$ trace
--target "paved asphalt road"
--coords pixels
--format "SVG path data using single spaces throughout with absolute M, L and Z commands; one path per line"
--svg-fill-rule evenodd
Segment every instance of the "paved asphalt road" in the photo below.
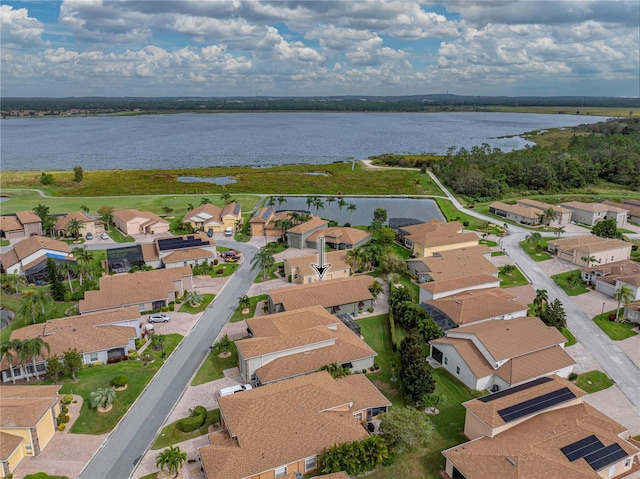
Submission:
M 546 275 L 532 259 L 520 248 L 519 244 L 530 231 L 517 226 L 509 225 L 509 235 L 502 239 L 501 243 L 504 250 L 512 260 L 528 277 L 535 289 L 546 289 L 550 300 L 559 299 L 564 306 L 567 316 L 567 326 L 608 375 L 614 380 L 619 388 L 640 414 L 640 369 L 629 358 L 576 304 L 550 277 Z M 448 191 L 430 171 L 431 176 L 458 209 L 470 215 L 483 220 L 495 222 L 495 218 L 487 217 L 470 209 L 464 209 L 460 203 Z
M 128 478 L 132 475 L 137 463 L 155 438 L 174 406 L 178 401 L 223 328 L 237 307 L 238 297 L 244 295 L 249 289 L 257 273 L 251 266 L 251 260 L 259 249 L 245 244 L 218 240 L 217 245 L 233 247 L 243 253 L 245 260 L 193 328 L 171 355 L 157 374 L 110 435 L 79 476 L 84 479 L 97 479 L 101 478 L 120 479 Z

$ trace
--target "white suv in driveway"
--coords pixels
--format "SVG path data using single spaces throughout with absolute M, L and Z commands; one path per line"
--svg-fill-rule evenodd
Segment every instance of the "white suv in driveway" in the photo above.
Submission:
M 230 395 L 247 390 L 251 390 L 252 388 L 253 387 L 249 384 L 240 384 L 236 385 L 220 389 L 218 393 L 218 396 L 225 396 Z
M 170 320 L 169 316 L 163 313 L 157 313 L 149 316 L 148 321 L 150 323 L 155 323 L 162 322 L 166 323 Z

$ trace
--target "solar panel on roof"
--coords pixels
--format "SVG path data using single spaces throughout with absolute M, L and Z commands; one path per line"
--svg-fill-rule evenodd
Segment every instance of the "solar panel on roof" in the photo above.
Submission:
M 579 459 L 595 452 L 605 447 L 603 444 L 595 435 L 591 435 L 576 442 L 560 448 L 569 461 L 573 462 Z
M 595 471 L 602 469 L 602 468 L 620 460 L 628 455 L 621 447 L 618 443 L 614 443 L 609 446 L 605 447 L 586 456 L 584 458 Z
M 506 423 L 547 408 L 561 403 L 576 397 L 574 393 L 568 388 L 567 387 L 551 392 L 521 403 L 499 410 L 498 413 Z
M 553 380 L 552 378 L 548 377 L 542 377 L 524 384 L 517 386 L 512 387 L 499 392 L 495 393 L 479 398 L 478 397 L 479 401 L 486 403 L 512 394 L 518 392 L 546 383 Z
M 262 216 L 262 219 L 266 221 L 270 215 L 271 215 L 272 211 L 271 209 L 266 209 Z
M 158 247 L 160 251 L 172 250 L 205 246 L 209 245 L 209 243 L 196 236 L 191 235 L 184 238 L 174 238 L 158 239 Z

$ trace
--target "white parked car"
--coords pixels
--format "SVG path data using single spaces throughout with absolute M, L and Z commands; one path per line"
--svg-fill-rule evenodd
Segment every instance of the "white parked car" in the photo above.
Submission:
M 110 239 L 110 236 L 106 233 L 101 233 L 100 237 L 102 240 L 106 240 Z
M 157 313 L 149 316 L 148 321 L 148 322 L 153 323 L 163 322 L 165 323 L 169 321 L 170 317 L 167 315 L 163 313 Z
M 227 236 L 233 236 L 234 232 L 232 227 L 227 227 L 224 232 L 224 235 Z
M 240 392 L 253 389 L 251 388 L 253 387 L 249 384 L 241 384 L 233 386 L 232 386 L 220 389 L 218 393 L 218 396 L 226 396 L 234 394 Z

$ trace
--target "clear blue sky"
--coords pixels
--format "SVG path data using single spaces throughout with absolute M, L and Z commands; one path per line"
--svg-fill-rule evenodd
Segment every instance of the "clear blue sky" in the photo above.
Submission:
M 639 45 L 640 3 L 636 0 L 530 0 L 448 0 L 442 4 L 425 2 L 361 0 L 313 1 L 176 0 L 148 1 L 70 0 L 22 1 L 1 0 L 1 96 L 223 96 L 405 95 L 447 92 L 462 95 L 535 95 L 640 96 L 640 56 Z

